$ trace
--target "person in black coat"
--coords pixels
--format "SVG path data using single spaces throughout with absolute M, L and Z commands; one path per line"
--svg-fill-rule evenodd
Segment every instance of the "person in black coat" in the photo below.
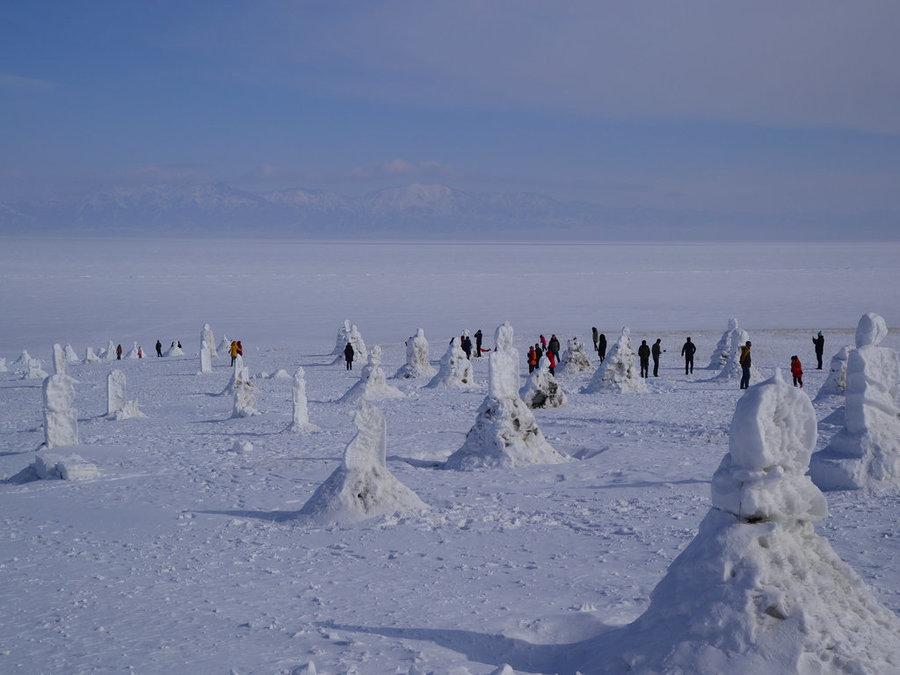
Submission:
M 482 355 L 483 334 L 480 328 L 474 333 L 475 341 L 475 354 L 476 358 L 480 358 Z
M 539 343 L 536 343 L 534 347 L 535 348 L 536 362 L 536 367 L 539 367 L 541 360 L 543 356 L 544 352 Z
M 649 370 L 649 360 L 651 353 L 650 347 L 647 345 L 646 340 L 642 340 L 641 345 L 638 350 L 638 354 L 640 362 L 640 376 L 647 379 Z
M 461 335 L 461 347 L 466 354 L 467 357 L 470 361 L 472 357 L 472 343 L 471 338 L 467 335 Z
M 553 352 L 555 358 L 558 364 L 560 360 L 560 350 L 561 346 L 559 340 L 555 334 L 552 334 L 550 339 L 548 343 L 548 350 Z
M 344 349 L 344 355 L 346 367 L 346 370 L 352 370 L 352 364 L 354 359 L 355 351 L 351 343 L 348 342 Z
M 600 333 L 598 337 L 597 344 L 597 349 L 598 353 L 601 363 L 605 360 L 606 356 L 607 346 L 607 340 L 605 334 Z
M 162 357 L 162 344 L 160 340 L 157 340 L 155 347 L 156 349 L 157 357 Z
M 598 341 L 599 333 L 597 328 L 596 327 L 592 327 L 592 340 L 595 351 L 597 351 L 598 347 Z
M 653 371 L 654 377 L 658 377 L 658 373 L 660 356 L 662 352 L 666 351 L 661 348 L 661 339 L 657 339 L 651 349 L 651 353 L 654 363 L 654 367 Z
M 813 338 L 812 341 L 814 345 L 817 362 L 817 369 L 821 370 L 823 367 L 823 358 L 825 339 L 821 331 L 819 331 L 817 337 Z
M 686 341 L 682 348 L 681 353 L 685 361 L 685 373 L 686 375 L 693 372 L 694 360 L 694 355 L 696 351 L 696 345 L 692 342 L 690 337 L 687 337 Z

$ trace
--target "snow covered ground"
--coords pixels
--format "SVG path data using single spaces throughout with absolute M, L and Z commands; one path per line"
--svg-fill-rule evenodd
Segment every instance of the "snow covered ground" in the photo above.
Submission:
M 727 448 L 727 430 L 740 392 L 736 382 L 703 382 L 714 373 L 698 368 L 686 379 L 676 354 L 687 333 L 698 343 L 696 364 L 705 364 L 730 315 L 739 317 L 754 343 L 754 362 L 767 376 L 797 353 L 805 365 L 807 393 L 814 396 L 828 371 L 815 371 L 810 338 L 821 328 L 827 337 L 825 361 L 852 337 L 860 313 L 877 310 L 893 326 L 900 324 L 900 245 L 652 245 L 371 245 L 228 242 L 59 242 L 20 240 L 0 247 L 0 354 L 11 365 L 23 347 L 49 364 L 52 341 L 71 342 L 80 354 L 113 339 L 127 348 L 137 339 L 151 355 L 155 340 L 181 339 L 188 357 L 73 365 L 81 456 L 101 470 L 98 479 L 0 483 L 0 601 L 0 672 L 264 672 L 288 672 L 313 660 L 321 673 L 490 672 L 503 662 L 527 672 L 568 672 L 567 646 L 638 617 L 670 562 L 692 538 L 709 507 L 709 481 Z M 579 394 L 592 373 L 562 375 L 570 403 L 564 408 L 534 411 L 547 440 L 573 462 L 505 471 L 455 472 L 435 467 L 462 443 L 485 393 L 420 388 L 426 381 L 392 380 L 408 397 L 379 403 L 387 419 L 388 468 L 431 508 L 426 514 L 327 529 L 292 517 L 338 464 L 355 431 L 352 405 L 335 402 L 360 375 L 331 364 L 335 332 L 345 317 L 358 324 L 368 345 L 382 344 L 387 374 L 405 362 L 404 339 L 423 325 L 435 365 L 452 335 L 481 328 L 488 337 L 504 318 L 512 321 L 521 355 L 540 332 L 588 339 L 593 324 L 613 339 L 627 322 L 635 339 L 663 338 L 663 368 L 647 394 Z M 900 613 L 900 552 L 896 530 L 900 496 L 828 493 L 829 517 L 817 528 L 890 609 Z M 220 396 L 232 373 L 221 355 L 209 376 L 196 375 L 202 323 L 243 342 L 250 373 L 305 368 L 310 420 L 320 433 L 291 433 L 291 379 L 254 379 L 260 416 L 231 420 L 231 396 Z M 10 479 L 30 464 L 42 437 L 40 380 L 21 380 L 0 372 L 0 477 Z M 129 395 L 148 417 L 118 421 L 106 419 L 106 374 L 115 367 L 126 371 Z M 838 404 L 832 399 L 815 405 L 820 421 Z M 819 449 L 837 429 L 819 424 Z M 476 361 L 476 378 L 487 381 L 487 358 Z M 900 349 L 900 335 L 894 330 L 883 344 Z

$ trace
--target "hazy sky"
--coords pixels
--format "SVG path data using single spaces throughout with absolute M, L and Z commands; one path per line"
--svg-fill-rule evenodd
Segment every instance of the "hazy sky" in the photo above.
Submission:
M 354 193 L 411 182 L 440 182 L 466 189 L 533 191 L 614 206 L 726 210 L 754 213 L 900 211 L 900 2 L 671 1 L 659 2 L 421 2 L 39 2 L 6 3 L 0 21 L 0 198 L 31 197 L 38 193 L 69 193 L 99 186 L 213 179 L 256 189 L 308 186 Z

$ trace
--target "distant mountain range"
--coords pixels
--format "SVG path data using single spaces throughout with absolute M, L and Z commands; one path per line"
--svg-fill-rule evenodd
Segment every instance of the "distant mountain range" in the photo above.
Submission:
M 554 240 L 620 240 L 841 239 L 884 238 L 884 231 L 893 231 L 900 238 L 900 217 L 894 212 L 873 212 L 837 218 L 826 214 L 792 214 L 778 217 L 644 208 L 609 208 L 585 202 L 565 202 L 535 193 L 492 193 L 463 191 L 443 185 L 412 184 L 353 197 L 320 190 L 297 189 L 255 193 L 222 183 L 160 185 L 102 190 L 76 198 L 28 202 L 0 202 L 0 233 L 23 235 L 142 236 L 230 236 L 332 239 L 449 239 L 466 238 Z

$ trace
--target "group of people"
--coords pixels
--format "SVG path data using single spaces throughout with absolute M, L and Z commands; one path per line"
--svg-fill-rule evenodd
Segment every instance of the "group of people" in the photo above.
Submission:
M 541 359 L 546 356 L 548 363 L 548 369 L 551 374 L 555 374 L 556 368 L 560 360 L 560 342 L 556 335 L 552 334 L 548 342 L 545 336 L 541 334 L 538 342 L 529 347 L 527 359 L 529 374 L 540 367 Z
M 473 347 L 473 341 L 466 330 L 460 336 L 460 348 L 465 352 L 468 359 L 475 357 L 480 358 L 484 352 L 490 351 L 487 349 L 483 348 L 483 334 L 480 328 L 474 334 L 475 341 Z
M 157 357 L 163 357 L 162 344 L 159 338 L 156 342 L 155 347 Z M 173 340 L 170 346 L 170 351 L 176 348 L 182 349 L 182 344 L 181 346 L 180 340 Z M 143 359 L 143 352 L 142 347 L 138 346 L 138 357 Z M 118 348 L 121 349 L 121 344 Z

